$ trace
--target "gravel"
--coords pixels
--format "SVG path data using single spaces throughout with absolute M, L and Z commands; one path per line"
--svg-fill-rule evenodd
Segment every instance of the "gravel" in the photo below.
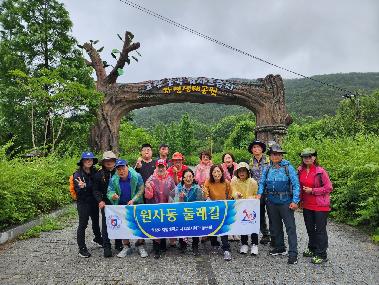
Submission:
M 259 246 L 259 255 L 255 257 L 249 255 L 243 256 L 238 253 L 239 247 L 238 242 L 232 242 L 232 251 L 233 261 L 225 262 L 222 255 L 211 253 L 209 241 L 205 246 L 201 244 L 199 257 L 194 257 L 189 250 L 186 254 L 181 254 L 175 249 L 168 251 L 160 260 L 155 260 L 152 255 L 145 259 L 140 258 L 135 250 L 132 255 L 122 259 L 115 257 L 104 259 L 102 255 L 103 251 L 90 243 L 92 236 L 90 224 L 87 230 L 88 247 L 93 257 L 86 259 L 78 257 L 76 241 L 76 221 L 63 230 L 45 233 L 39 238 L 13 242 L 0 247 L 0 284 L 135 284 L 285 284 L 379 284 L 379 247 L 371 242 L 369 237 L 350 227 L 330 222 L 328 226 L 329 240 L 328 262 L 318 266 L 310 263 L 309 258 L 302 258 L 301 253 L 306 248 L 307 238 L 301 213 L 296 213 L 299 248 L 299 263 L 295 265 L 287 265 L 287 257 L 274 257 L 268 256 L 269 246 Z M 148 240 L 147 247 L 150 252 L 152 245 Z

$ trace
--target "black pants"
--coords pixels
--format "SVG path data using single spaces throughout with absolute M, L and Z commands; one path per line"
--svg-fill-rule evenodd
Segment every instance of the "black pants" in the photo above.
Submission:
M 327 258 L 328 238 L 326 229 L 328 213 L 330 212 L 307 210 L 309 209 L 303 209 L 303 215 L 305 224 L 309 239 L 308 245 L 308 249 L 313 252 L 314 252 L 316 256 L 326 259 Z
M 103 242 L 103 247 L 106 248 L 111 248 L 111 243 L 109 238 L 108 237 L 107 227 L 106 222 L 106 217 L 104 207 L 102 210 L 101 208 L 102 220 L 102 226 L 101 231 Z M 118 239 L 116 240 L 115 241 L 115 246 L 116 248 L 120 248 L 123 247 L 122 240 Z
M 221 236 L 222 250 L 225 251 L 230 251 L 230 245 L 228 240 L 228 236 L 226 234 L 225 236 Z M 217 236 L 210 236 L 211 247 L 212 246 L 219 246 L 220 244 Z
M 200 240 L 199 237 L 192 237 L 192 248 L 198 247 L 199 241 Z M 186 242 L 182 239 L 184 238 L 179 238 L 179 243 L 181 246 L 185 246 L 187 245 Z
M 270 230 L 273 235 L 276 249 L 285 250 L 284 236 L 283 227 L 283 222 L 285 226 L 288 238 L 289 251 L 288 252 L 289 256 L 296 256 L 296 258 L 298 254 L 297 247 L 297 236 L 295 220 L 294 215 L 294 211 L 289 208 L 289 204 L 273 204 L 269 202 L 267 204 L 268 213 L 272 223 Z
M 266 200 L 264 196 L 263 194 L 260 200 L 260 230 L 263 236 L 268 236 L 270 235 L 269 232 L 267 225 L 266 218 Z M 269 221 L 269 222 L 271 226 L 270 219 Z
M 251 236 L 251 244 L 254 245 L 258 245 L 258 234 L 254 233 L 252 233 Z M 244 245 L 248 245 L 248 235 L 241 235 L 241 244 Z
M 77 205 L 78 214 L 79 218 L 79 224 L 77 230 L 77 242 L 80 250 L 81 249 L 86 248 L 85 239 L 85 231 L 87 227 L 89 219 L 91 216 L 92 228 L 92 229 L 96 239 L 102 239 L 101 235 L 99 223 L 99 211 L 97 203 L 78 202 Z

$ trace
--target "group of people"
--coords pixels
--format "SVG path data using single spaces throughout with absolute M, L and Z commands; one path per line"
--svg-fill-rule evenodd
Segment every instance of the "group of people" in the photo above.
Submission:
M 79 220 L 77 232 L 77 241 L 79 248 L 79 257 L 90 257 L 85 241 L 85 230 L 91 217 L 94 236 L 93 242 L 104 249 L 104 257 L 112 257 L 111 243 L 108 237 L 104 209 L 105 205 L 131 205 L 143 203 L 148 204 L 238 199 L 260 199 L 260 225 L 261 237 L 260 241 L 257 233 L 251 234 L 249 247 L 249 236 L 220 236 L 221 245 L 217 236 L 205 237 L 193 237 L 191 243 L 193 255 L 199 255 L 199 243 L 210 241 L 213 251 L 217 253 L 221 246 L 225 261 L 232 260 L 230 241 L 241 241 L 240 254 L 258 255 L 258 243 L 271 246 L 270 256 L 288 255 L 288 264 L 296 264 L 298 260 L 297 237 L 294 211 L 301 206 L 308 237 L 308 247 L 303 253 L 303 257 L 310 257 L 313 264 L 320 264 L 327 261 L 328 238 L 326 228 L 328 214 L 330 210 L 330 196 L 332 185 L 327 172 L 317 163 L 317 153 L 314 149 L 306 148 L 300 154 L 300 165 L 297 170 L 286 160 L 282 158 L 285 152 L 278 143 L 270 143 L 266 156 L 266 143 L 256 140 L 249 145 L 248 150 L 252 156 L 245 161 L 237 163 L 232 153 L 223 153 L 221 164 L 213 164 L 211 153 L 204 151 L 199 154 L 200 162 L 193 171 L 185 163 L 184 155 L 176 151 L 169 160 L 169 146 L 163 143 L 159 148 L 159 156 L 154 160 L 151 144 L 143 144 L 140 149 L 141 154 L 133 168 L 126 160 L 118 158 L 112 151 L 105 151 L 100 162 L 101 170 L 96 170 L 97 159 L 92 152 L 83 152 L 78 164 L 79 168 L 74 175 L 74 183 L 77 196 L 77 205 Z M 169 248 L 177 248 L 184 254 L 189 244 L 188 239 L 152 239 L 154 258 L 160 258 L 161 254 Z M 115 248 L 118 252 L 117 257 L 123 258 L 133 253 L 130 240 L 115 240 Z M 135 245 L 141 257 L 148 257 L 144 239 L 135 241 Z M 283 222 L 288 236 L 288 252 L 284 242 Z M 99 224 L 99 208 L 101 211 L 102 219 L 101 232 Z M 267 224 L 266 211 L 268 218 Z

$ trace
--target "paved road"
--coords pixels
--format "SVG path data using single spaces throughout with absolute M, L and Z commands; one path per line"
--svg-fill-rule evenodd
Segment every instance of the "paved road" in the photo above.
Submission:
M 287 265 L 285 257 L 274 257 L 268 256 L 268 246 L 260 246 L 259 257 L 241 256 L 238 252 L 239 245 L 235 241 L 232 245 L 233 260 L 225 263 L 220 255 L 210 253 L 210 244 L 201 249 L 202 256 L 196 258 L 189 252 L 184 256 L 173 250 L 168 252 L 158 261 L 154 260 L 152 256 L 142 260 L 135 252 L 123 260 L 116 257 L 106 259 L 102 258 L 102 249 L 92 247 L 88 241 L 89 249 L 93 256 L 88 259 L 78 258 L 75 238 L 76 224 L 74 220 L 72 225 L 62 230 L 42 234 L 41 238 L 19 241 L 7 245 L 0 248 L 0 284 L 147 284 L 205 284 L 379 284 L 379 247 L 371 243 L 368 237 L 347 226 L 330 223 L 329 228 L 330 249 L 329 254 L 330 262 L 320 266 L 316 266 L 310 263 L 308 259 L 300 257 L 298 265 Z M 299 212 L 296 217 L 297 221 L 300 252 L 304 249 L 307 241 L 301 215 Z M 92 237 L 91 231 L 87 229 L 88 239 Z M 151 242 L 147 246 L 151 251 Z

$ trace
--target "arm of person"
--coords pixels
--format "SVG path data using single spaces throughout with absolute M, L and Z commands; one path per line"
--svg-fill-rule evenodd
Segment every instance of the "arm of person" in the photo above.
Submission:
M 255 199 L 257 195 L 258 191 L 258 185 L 256 180 L 252 178 L 248 178 L 250 179 L 249 182 L 249 186 L 248 193 L 247 197 L 250 198 Z
M 103 198 L 102 196 L 101 185 L 101 172 L 97 172 L 94 177 L 93 184 L 93 195 L 97 202 L 98 203 L 102 202 Z
M 77 171 L 74 175 L 74 186 L 75 192 L 76 192 L 78 197 L 82 196 L 86 190 L 86 187 L 80 187 L 80 182 L 78 181 L 84 181 L 78 172 Z
M 154 188 L 153 190 L 154 186 L 152 181 L 153 180 L 149 178 L 146 182 L 145 187 L 145 191 L 144 195 L 146 199 L 152 199 L 154 196 Z
M 312 194 L 315 195 L 324 195 L 332 192 L 333 190 L 332 184 L 330 179 L 328 173 L 324 170 L 321 177 L 323 186 L 317 188 L 313 188 L 312 190 Z M 316 179 L 318 179 L 317 176 Z
M 293 198 L 292 201 L 293 203 L 298 204 L 300 201 L 300 185 L 297 173 L 293 166 L 291 165 L 288 166 L 288 167 L 290 182 L 291 180 Z
M 112 178 L 109 182 L 109 184 L 107 190 L 107 196 L 108 200 L 113 204 L 116 204 L 119 199 L 119 197 L 116 198 L 118 199 L 113 199 L 117 196 L 114 195 L 120 196 L 116 193 L 116 190 L 114 186 L 114 184 Z
M 135 196 L 131 199 L 130 204 L 139 204 L 143 203 L 144 187 L 144 183 L 142 177 L 138 172 L 137 175 L 138 179 L 137 184 L 137 186 L 136 186 L 138 190 Z
M 209 190 L 210 192 L 209 185 L 209 181 L 206 181 L 202 187 L 202 193 L 205 201 L 206 200 L 209 198 Z
M 225 181 L 226 185 L 226 199 L 228 200 L 232 199 L 232 195 L 231 186 L 229 181 Z
M 232 178 L 234 179 L 232 179 L 230 184 L 231 188 L 232 196 L 235 200 L 240 199 L 241 193 L 237 191 L 236 181 L 237 183 L 237 181 L 235 177 Z
M 269 169 L 268 167 L 264 167 L 262 173 L 258 186 L 258 191 L 257 193 L 260 199 L 260 196 L 264 194 L 265 187 L 268 173 L 267 173 Z

